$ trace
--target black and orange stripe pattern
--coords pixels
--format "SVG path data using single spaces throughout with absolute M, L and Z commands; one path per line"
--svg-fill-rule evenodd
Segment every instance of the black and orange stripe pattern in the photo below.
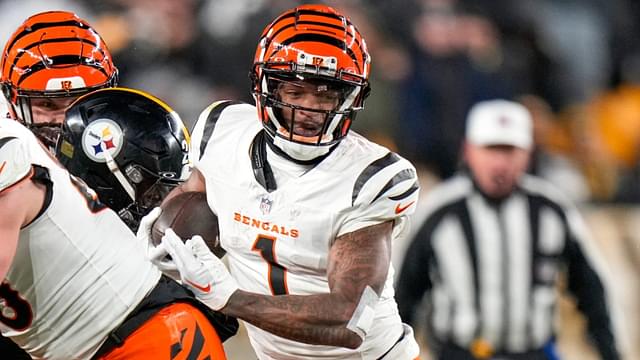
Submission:
M 102 38 L 87 22 L 70 12 L 58 11 L 49 11 L 34 15 L 26 20 L 12 35 L 4 48 L 1 67 L 2 71 L 1 80 L 6 95 L 14 105 L 17 96 L 27 94 L 43 96 L 61 96 L 86 92 L 92 89 L 115 85 L 117 78 L 117 70 L 112 61 L 112 57 Z M 81 82 L 67 80 L 71 78 L 82 78 Z M 56 83 L 52 86 L 52 79 L 60 79 L 60 83 Z
M 351 81 L 357 84 L 361 85 L 368 79 L 370 60 L 365 41 L 350 19 L 330 7 L 318 5 L 307 5 L 294 8 L 275 19 L 263 32 L 262 37 L 255 56 L 254 63 L 263 63 L 270 68 L 295 71 L 299 52 L 303 51 L 307 54 L 320 55 L 330 54 L 337 57 L 337 67 L 336 78 Z
M 351 20 L 331 7 L 320 5 L 302 5 L 283 13 L 264 29 L 255 54 L 252 72 L 254 91 L 258 97 L 266 97 L 263 79 L 271 75 L 302 74 L 314 76 L 354 86 L 361 89 L 349 108 L 360 108 L 369 92 L 370 57 L 365 41 Z M 264 105 L 258 100 L 259 115 L 265 124 L 269 122 L 269 117 Z M 344 123 L 339 129 L 338 138 L 345 136 L 350 126 L 350 119 L 344 119 Z

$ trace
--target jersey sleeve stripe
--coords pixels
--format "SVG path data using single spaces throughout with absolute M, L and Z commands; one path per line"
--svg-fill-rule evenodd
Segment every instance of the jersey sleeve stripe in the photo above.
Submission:
M 376 201 L 379 198 L 390 189 L 402 182 L 411 179 L 415 179 L 417 175 L 413 169 L 403 169 L 391 178 L 374 198 L 372 202 Z
M 31 167 L 30 171 L 25 175 L 17 181 L 6 187 L 2 188 L 0 188 L 0 193 L 4 193 L 12 190 L 17 185 L 21 183 L 26 180 L 28 180 L 32 178 L 35 172 L 33 167 Z
M 231 105 L 240 104 L 243 102 L 235 101 L 220 101 L 213 106 L 206 119 L 203 134 L 202 139 L 200 143 L 200 159 L 204 153 L 207 144 L 211 137 L 214 130 L 216 124 L 220 116 L 224 109 Z
M 404 199 L 408 197 L 420 188 L 416 180 L 411 186 L 408 190 L 403 193 L 396 196 L 394 196 L 388 197 L 392 200 L 397 201 Z
M 17 139 L 17 138 L 12 136 L 11 137 L 7 137 L 0 139 L 0 148 L 1 148 L 5 145 L 12 140 Z
M 391 152 L 389 152 L 384 156 L 374 161 L 366 167 L 358 177 L 354 185 L 352 196 L 352 205 L 355 204 L 355 201 L 366 182 L 371 179 L 374 175 L 386 167 L 400 160 L 399 156 Z
M 333 46 L 346 53 L 353 61 L 357 68 L 358 73 L 364 71 L 359 68 L 359 63 L 356 55 L 351 48 L 347 47 L 344 42 L 338 39 L 333 37 L 320 34 L 301 34 L 299 35 L 295 35 L 289 38 L 282 42 L 282 45 L 285 46 L 293 44 L 299 42 L 316 42 L 325 44 L 331 46 Z

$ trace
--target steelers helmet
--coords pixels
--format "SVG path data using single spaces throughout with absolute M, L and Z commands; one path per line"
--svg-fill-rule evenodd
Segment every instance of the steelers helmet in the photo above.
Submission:
M 136 227 L 140 218 L 161 202 L 168 192 L 187 177 L 189 169 L 188 154 L 190 143 L 190 136 L 178 114 L 162 101 L 142 91 L 118 87 L 98 90 L 78 98 L 68 109 L 62 127 L 62 132 L 55 149 L 56 156 L 69 172 L 85 181 L 87 185 L 95 191 L 101 201 L 115 211 L 132 227 Z
M 46 11 L 29 17 L 9 38 L 2 54 L 0 86 L 8 103 L 12 117 L 22 122 L 28 127 L 46 144 L 53 147 L 57 139 L 60 124 L 50 120 L 39 121 L 35 122 L 32 103 L 37 100 L 45 102 L 63 98 L 74 98 L 100 88 L 116 86 L 119 72 L 113 63 L 111 54 L 101 36 L 85 21 L 73 13 L 64 11 Z M 63 114 L 63 109 L 60 113 L 60 119 Z
M 301 5 L 283 13 L 264 29 L 256 50 L 251 75 L 253 83 L 253 93 L 257 103 L 258 115 L 267 134 L 273 142 L 294 160 L 308 161 L 327 153 L 329 149 L 347 135 L 357 111 L 361 110 L 369 91 L 370 58 L 365 41 L 351 20 L 333 8 L 323 5 Z M 278 94 L 277 89 L 281 84 L 293 81 L 308 81 L 319 89 L 329 89 L 338 94 L 337 106 L 328 110 L 322 110 L 286 103 Z M 320 113 L 325 117 L 321 132 L 312 136 L 303 136 L 294 133 L 297 114 L 302 111 Z M 294 115 L 290 119 L 285 119 L 282 114 L 285 109 Z

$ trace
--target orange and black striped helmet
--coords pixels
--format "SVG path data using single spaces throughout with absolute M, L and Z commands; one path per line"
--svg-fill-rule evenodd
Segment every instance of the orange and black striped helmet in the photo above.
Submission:
M 115 86 L 117 82 L 118 72 L 112 61 L 112 57 L 105 43 L 99 34 L 84 20 L 72 13 L 63 11 L 47 11 L 31 16 L 15 31 L 6 44 L 2 56 L 0 85 L 4 94 L 11 106 L 13 115 L 29 124 L 31 113 L 29 99 L 35 97 L 76 97 L 96 89 Z
M 252 70 L 253 90 L 257 105 L 259 116 L 267 133 L 277 144 L 284 144 L 281 148 L 290 155 L 295 151 L 297 156 L 292 156 L 299 160 L 307 160 L 327 152 L 329 148 L 346 136 L 357 111 L 362 109 L 364 101 L 369 92 L 369 76 L 371 59 L 364 39 L 350 19 L 333 8 L 323 5 L 301 5 L 283 13 L 264 29 L 256 51 Z M 294 135 L 289 129 L 293 127 L 293 123 L 288 124 L 282 118 L 280 109 L 287 107 L 295 110 L 301 108 L 278 100 L 274 78 L 280 81 L 284 79 L 318 81 L 340 90 L 343 95 L 335 109 L 328 111 L 320 111 L 325 113 L 325 122 L 322 133 L 310 139 Z M 300 154 L 306 151 L 308 155 Z M 307 111 L 313 109 L 301 109 Z

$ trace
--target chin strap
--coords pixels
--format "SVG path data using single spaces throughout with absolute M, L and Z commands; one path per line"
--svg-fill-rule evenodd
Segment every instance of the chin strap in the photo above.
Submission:
M 134 203 L 136 199 L 135 194 L 135 190 L 132 186 L 127 180 L 120 170 L 117 164 L 113 158 L 108 150 L 104 150 L 104 155 L 106 160 L 106 164 L 111 172 L 116 178 L 122 186 L 129 196 Z
M 266 143 L 267 141 L 265 131 L 261 130 L 255 137 L 250 150 L 252 168 L 256 179 L 269 193 L 277 189 L 277 185 L 271 167 L 267 161 L 266 148 Z
M 274 153 L 288 160 L 300 165 L 316 165 L 320 163 L 324 159 L 330 155 L 333 151 L 340 144 L 336 144 L 330 147 L 327 152 L 312 159 L 308 160 L 303 160 L 297 159 L 293 157 L 288 154 L 282 149 L 272 141 L 271 137 L 268 137 L 264 140 Z

